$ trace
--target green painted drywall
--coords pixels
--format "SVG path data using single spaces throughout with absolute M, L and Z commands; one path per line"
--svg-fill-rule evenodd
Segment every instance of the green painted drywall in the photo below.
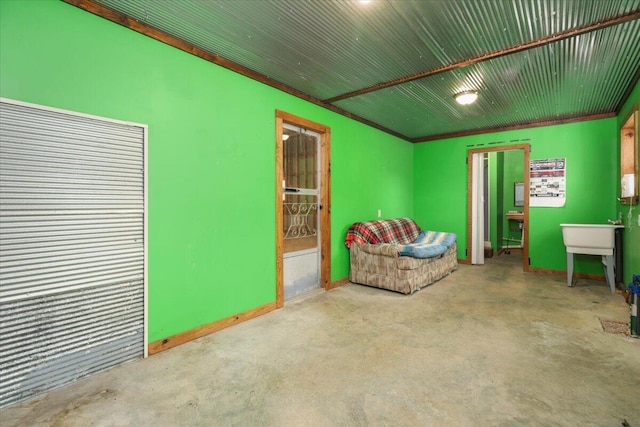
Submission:
M 349 272 L 349 253 L 344 244 L 344 237 L 349 226 L 355 222 L 377 218 L 378 208 L 382 218 L 413 216 L 413 172 L 412 168 L 413 148 L 412 144 L 386 135 L 372 128 L 360 125 L 344 117 L 334 115 L 332 119 L 327 118 L 323 123 L 332 125 L 332 163 L 331 167 L 332 229 L 332 278 L 336 280 L 347 277 Z
M 504 152 L 504 170 L 503 175 L 504 179 L 503 190 L 504 197 L 503 202 L 504 211 L 515 210 L 522 210 L 522 207 L 516 207 L 514 203 L 514 183 L 519 182 L 523 182 L 524 178 L 524 150 L 508 150 Z
M 566 206 L 559 208 L 530 207 L 529 238 L 529 248 L 532 267 L 561 271 L 566 271 L 566 257 L 559 223 L 604 223 L 615 214 L 617 184 L 616 171 L 616 118 L 605 119 L 485 134 L 420 143 L 415 146 L 414 163 L 423 167 L 416 167 L 414 174 L 414 183 L 416 203 L 414 210 L 415 217 L 422 221 L 425 226 L 456 232 L 458 236 L 458 258 L 466 259 L 467 172 L 465 161 L 468 149 L 485 147 L 489 142 L 520 143 L 531 143 L 531 159 L 538 159 L 562 157 L 567 158 L 567 191 Z M 595 274 L 603 274 L 599 258 L 579 255 L 576 260 L 575 271 Z
M 490 216 L 489 220 L 490 228 L 490 239 L 492 248 L 494 252 L 498 253 L 502 235 L 501 228 L 502 226 L 499 220 L 502 202 L 502 194 L 499 194 L 498 189 L 498 183 L 502 178 L 500 173 L 499 177 L 498 156 L 503 153 L 496 152 L 488 153 L 489 167 L 489 190 Z
M 504 152 L 496 152 L 496 190 L 495 188 L 496 196 L 496 206 L 495 215 L 492 215 L 496 223 L 496 249 L 498 253 L 504 244 L 504 223 L 506 222 L 504 204 Z
M 524 207 L 516 207 L 514 203 L 514 183 L 519 182 L 523 182 L 524 178 L 524 150 L 508 150 L 504 152 L 504 165 L 502 189 L 503 194 L 502 217 L 509 211 L 522 211 Z M 503 236 L 513 239 L 520 239 L 520 233 L 517 224 L 512 221 L 503 220 Z M 511 242 L 511 246 L 518 243 Z
M 413 215 L 412 145 L 404 141 L 257 82 L 58 1 L 23 1 L 1 0 L 0 7 L 0 91 L 2 97 L 148 125 L 148 233 L 149 341 L 154 341 L 275 301 L 275 109 L 279 109 L 331 127 L 331 219 L 331 279 L 338 280 L 348 276 L 349 258 L 343 243 L 345 230 L 352 222 L 374 218 L 380 208 L 384 217 Z
M 457 233 L 457 255 L 459 259 L 465 259 L 466 239 L 466 184 L 467 166 L 466 162 L 467 148 L 461 144 L 447 144 L 445 140 L 431 142 L 414 145 L 414 218 L 422 228 Z
M 631 283 L 633 274 L 640 275 L 640 226 L 638 226 L 638 215 L 640 215 L 640 207 L 636 206 L 631 206 L 631 219 L 628 218 L 630 206 L 617 203 L 616 207 L 617 211 L 623 214 L 624 222 L 626 226 L 623 238 L 624 241 L 623 260 L 624 283 L 627 285 Z M 618 146 L 616 151 L 618 160 L 620 155 L 620 130 L 625 120 L 636 105 L 640 104 L 640 82 L 638 82 L 627 100 L 623 106 L 618 116 L 616 133 Z M 619 181 L 620 175 L 620 165 L 617 161 L 616 176 Z M 620 183 L 617 181 L 616 194 L 619 195 Z M 640 164 L 640 150 L 639 150 L 637 162 Z
M 490 190 L 490 238 L 494 251 L 498 251 L 507 243 L 502 239 L 504 237 L 519 238 L 519 233 L 517 229 L 509 230 L 510 225 L 504 215 L 510 210 L 522 210 L 522 207 L 514 207 L 513 182 L 523 182 L 524 170 L 524 152 L 521 150 L 507 150 L 507 151 L 489 152 L 490 178 L 489 182 Z M 516 244 L 512 242 L 511 245 Z

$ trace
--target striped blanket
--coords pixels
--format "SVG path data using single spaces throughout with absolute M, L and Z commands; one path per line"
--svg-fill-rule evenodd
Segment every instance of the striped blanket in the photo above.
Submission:
M 450 247 L 456 242 L 456 235 L 452 233 L 441 232 L 422 230 L 414 242 L 404 245 L 399 245 L 398 255 L 403 256 L 407 256 L 415 258 L 429 258 L 443 254 Z

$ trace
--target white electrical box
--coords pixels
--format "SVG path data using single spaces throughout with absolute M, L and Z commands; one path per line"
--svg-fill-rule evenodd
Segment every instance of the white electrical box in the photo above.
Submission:
M 625 174 L 621 180 L 621 198 L 635 197 L 635 178 L 634 174 Z

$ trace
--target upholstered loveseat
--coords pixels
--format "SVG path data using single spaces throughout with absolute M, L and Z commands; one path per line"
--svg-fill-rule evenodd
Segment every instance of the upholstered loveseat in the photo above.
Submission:
M 423 230 L 410 218 L 391 219 L 355 223 L 348 229 L 344 244 L 350 249 L 350 282 L 391 290 L 405 294 L 410 294 L 444 277 L 457 268 L 456 241 L 456 234 Z

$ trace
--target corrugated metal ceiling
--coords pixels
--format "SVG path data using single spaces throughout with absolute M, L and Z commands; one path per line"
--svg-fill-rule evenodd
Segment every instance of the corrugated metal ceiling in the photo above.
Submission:
M 100 0 L 99 4 L 240 65 L 321 101 L 414 141 L 430 139 L 438 136 L 610 113 L 614 114 L 630 87 L 638 78 L 640 59 L 640 0 L 457 0 L 373 0 L 366 4 L 356 1 L 285 0 L 259 1 L 240 0 L 212 1 Z M 465 88 L 479 90 L 479 101 L 464 108 L 456 104 L 452 95 Z M 541 39 L 541 45 L 523 50 L 518 47 Z M 75 4 L 87 4 L 90 0 L 66 0 Z M 400 83 L 385 87 L 385 83 L 399 79 Z M 364 93 L 349 94 L 364 89 Z

